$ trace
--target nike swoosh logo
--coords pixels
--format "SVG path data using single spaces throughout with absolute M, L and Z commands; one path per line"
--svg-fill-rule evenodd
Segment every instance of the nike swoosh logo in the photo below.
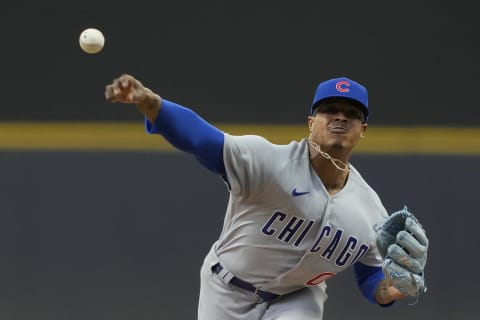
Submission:
M 309 193 L 311 192 L 298 192 L 295 187 L 292 192 L 292 196 L 299 196 L 304 195 Z

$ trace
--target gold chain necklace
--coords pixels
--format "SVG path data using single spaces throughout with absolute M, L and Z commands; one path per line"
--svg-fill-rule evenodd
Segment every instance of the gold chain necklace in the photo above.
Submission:
M 307 138 L 307 143 L 314 149 L 323 157 L 326 159 L 330 160 L 333 165 L 339 170 L 342 171 L 348 171 L 350 170 L 349 165 L 338 159 L 334 158 L 332 158 L 328 153 L 321 151 L 320 146 L 316 143 L 308 139 Z

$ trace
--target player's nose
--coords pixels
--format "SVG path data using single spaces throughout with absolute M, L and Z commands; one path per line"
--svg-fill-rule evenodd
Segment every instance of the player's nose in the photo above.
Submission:
M 333 113 L 333 119 L 337 121 L 347 121 L 348 119 L 347 115 L 346 114 L 343 110 L 341 110 L 337 111 L 334 115 Z

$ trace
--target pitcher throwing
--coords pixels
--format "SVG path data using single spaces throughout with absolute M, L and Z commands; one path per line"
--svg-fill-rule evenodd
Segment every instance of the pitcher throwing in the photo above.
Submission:
M 316 90 L 307 118 L 309 137 L 283 145 L 276 145 L 257 135 L 236 136 L 225 133 L 211 125 L 190 109 L 162 98 L 130 75 L 122 75 L 105 88 L 107 101 L 135 104 L 145 116 L 147 133 L 161 135 L 176 148 L 195 156 L 202 165 L 222 178 L 229 190 L 229 200 L 221 233 L 204 260 L 201 270 L 201 284 L 197 319 L 206 320 L 280 320 L 318 320 L 322 318 L 326 296 L 326 280 L 349 267 L 354 267 L 357 284 L 364 297 L 372 303 L 388 306 L 398 299 L 408 296 L 416 296 L 425 289 L 423 273 L 427 256 L 428 240 L 422 227 L 405 207 L 401 213 L 388 215 L 378 196 L 349 161 L 354 147 L 366 132 L 369 113 L 367 89 L 349 78 L 336 78 L 320 83 Z M 411 217 L 402 221 L 399 216 Z

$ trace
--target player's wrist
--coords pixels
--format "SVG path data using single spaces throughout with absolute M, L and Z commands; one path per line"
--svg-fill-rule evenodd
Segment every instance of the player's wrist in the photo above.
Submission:
M 161 107 L 161 104 L 162 100 L 160 96 L 154 93 L 154 92 L 147 88 L 145 88 L 145 94 L 143 99 L 141 102 L 137 103 L 137 107 L 145 116 L 149 121 L 154 122 L 157 117 Z
M 376 302 L 382 305 L 385 305 L 390 303 L 396 300 L 405 298 L 405 295 L 402 293 L 391 284 L 391 282 L 386 279 L 379 283 L 376 290 L 375 291 L 375 298 Z

